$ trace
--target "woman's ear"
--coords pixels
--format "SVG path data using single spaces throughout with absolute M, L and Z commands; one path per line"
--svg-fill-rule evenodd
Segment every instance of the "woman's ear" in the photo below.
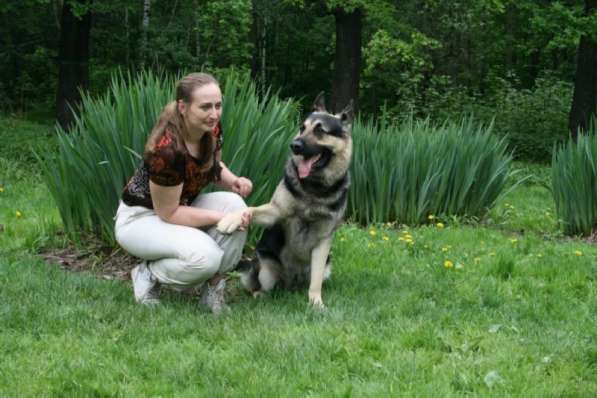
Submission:
M 177 108 L 179 113 L 183 116 L 185 116 L 187 108 L 187 104 L 182 100 L 178 100 L 177 103 Z

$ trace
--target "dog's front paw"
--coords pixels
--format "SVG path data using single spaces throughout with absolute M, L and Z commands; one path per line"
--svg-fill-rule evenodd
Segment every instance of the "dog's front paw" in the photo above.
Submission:
M 313 308 L 317 309 L 322 310 L 326 308 L 324 304 L 321 296 L 321 292 L 309 292 L 309 301 Z
M 224 216 L 218 223 L 216 228 L 219 233 L 226 234 L 230 234 L 238 230 L 242 223 L 242 212 L 235 212 L 233 213 L 229 213 Z

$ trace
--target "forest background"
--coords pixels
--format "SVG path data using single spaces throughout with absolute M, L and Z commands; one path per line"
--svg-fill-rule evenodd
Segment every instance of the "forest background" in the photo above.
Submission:
M 389 1 L 335 0 L 233 0 L 211 1 L 106 0 L 102 1 L 62 0 L 4 0 L 0 6 L 0 111 L 36 120 L 57 121 L 66 126 L 72 121 L 71 106 L 77 107 L 80 88 L 94 95 L 103 93 L 115 71 L 137 72 L 143 69 L 175 73 L 205 70 L 222 76 L 229 68 L 250 74 L 263 90 L 270 87 L 282 97 L 299 98 L 306 105 L 322 89 L 330 94 L 331 108 L 338 108 L 354 98 L 361 114 L 394 120 L 413 115 L 441 122 L 471 114 L 484 123 L 495 119 L 495 132 L 506 134 L 518 158 L 534 161 L 549 161 L 554 144 L 581 128 L 586 128 L 597 105 L 597 0 L 547 1 L 480 0 L 474 1 L 424 0 Z

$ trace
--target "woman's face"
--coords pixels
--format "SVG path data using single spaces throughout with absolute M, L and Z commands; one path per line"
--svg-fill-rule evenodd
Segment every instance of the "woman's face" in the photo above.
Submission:
M 179 100 L 179 110 L 183 116 L 190 133 L 198 133 L 200 136 L 207 132 L 211 132 L 217 125 L 220 119 L 222 111 L 222 96 L 221 91 L 218 85 L 214 83 L 210 83 L 194 89 L 192 96 L 192 102 L 189 104 Z

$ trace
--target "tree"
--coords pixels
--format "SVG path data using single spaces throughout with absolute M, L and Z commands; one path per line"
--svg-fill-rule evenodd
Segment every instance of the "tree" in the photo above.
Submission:
M 62 9 L 59 50 L 57 62 L 59 70 L 58 75 L 58 84 L 55 107 L 57 120 L 62 127 L 67 129 L 74 119 L 73 109 L 75 112 L 81 100 L 80 90 L 87 89 L 89 85 L 89 41 L 92 15 L 88 7 L 92 1 L 78 4 L 70 1 L 65 1 Z
M 145 66 L 145 63 L 147 47 L 147 34 L 149 27 L 151 0 L 143 0 L 143 14 L 141 35 L 140 52 L 140 66 L 142 70 Z
M 330 102 L 331 108 L 335 111 L 339 111 L 344 107 L 352 100 L 353 102 L 353 108 L 356 112 L 360 79 L 361 61 L 362 10 L 359 7 L 349 10 L 339 7 L 334 10 L 334 14 L 336 23 L 336 45 L 334 67 L 334 75 Z
M 585 33 L 580 39 L 577 55 L 577 63 L 572 104 L 569 116 L 569 128 L 572 139 L 576 139 L 578 133 L 585 131 L 589 128 L 589 124 L 597 109 L 597 30 L 595 26 L 592 32 Z M 597 17 L 597 0 L 585 0 L 585 12 L 588 17 Z

